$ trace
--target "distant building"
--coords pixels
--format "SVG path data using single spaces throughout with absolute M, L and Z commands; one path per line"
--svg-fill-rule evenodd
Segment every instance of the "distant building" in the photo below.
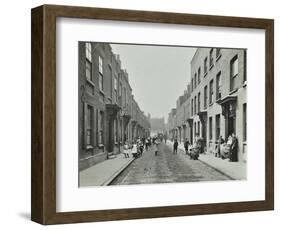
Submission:
M 173 140 L 177 138 L 177 134 L 176 121 L 176 110 L 177 112 L 176 108 L 173 108 L 168 115 L 168 120 L 167 124 L 168 136 L 170 140 Z
M 160 133 L 164 134 L 166 132 L 165 121 L 164 117 L 160 118 L 152 118 L 150 117 L 151 133 L 154 134 Z

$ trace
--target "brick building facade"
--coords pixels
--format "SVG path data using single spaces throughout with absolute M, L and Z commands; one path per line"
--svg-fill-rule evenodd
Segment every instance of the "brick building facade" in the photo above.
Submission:
M 221 135 L 225 141 L 233 132 L 237 136 L 239 145 L 238 156 L 238 161 L 246 161 L 247 157 L 247 95 L 246 60 L 246 50 L 238 49 L 198 48 L 191 61 L 191 81 L 183 95 L 179 97 L 177 101 L 176 114 L 173 118 L 169 116 L 168 125 L 170 133 L 174 132 L 177 139 L 182 142 L 186 137 L 192 144 L 196 136 L 203 138 L 205 142 L 206 151 L 213 152 L 215 147 L 216 142 Z
M 121 152 L 123 145 L 126 141 L 130 142 L 134 141 L 136 137 L 148 136 L 150 131 L 150 125 L 149 121 L 134 99 L 132 89 L 129 82 L 128 73 L 121 66 L 121 61 L 118 55 L 113 54 L 110 44 L 105 43 L 83 42 L 79 42 L 79 93 L 78 107 L 79 119 L 79 169 L 81 170 L 89 167 Z

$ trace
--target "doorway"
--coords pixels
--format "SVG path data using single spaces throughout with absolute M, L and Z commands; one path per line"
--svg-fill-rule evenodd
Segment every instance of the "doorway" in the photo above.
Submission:
M 227 123 L 227 137 L 231 135 L 233 134 L 231 133 L 235 133 L 235 120 L 234 116 L 230 116 L 229 118 L 228 116 Z
M 114 119 L 109 119 L 108 124 L 108 152 L 113 152 L 114 136 Z

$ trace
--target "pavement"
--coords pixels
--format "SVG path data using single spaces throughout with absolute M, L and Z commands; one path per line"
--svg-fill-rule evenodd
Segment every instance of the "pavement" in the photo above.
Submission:
M 227 176 L 231 179 L 238 180 L 243 180 L 247 179 L 247 172 L 246 163 L 244 162 L 231 162 L 227 159 L 222 159 L 214 156 L 214 154 L 208 153 L 203 153 L 205 154 L 200 154 L 199 159 L 202 162 L 215 169 L 219 172 L 222 173 Z M 183 143 L 179 143 L 178 149 L 184 151 L 181 153 L 185 154 L 184 144 Z M 168 141 L 167 140 L 167 144 L 172 145 L 173 143 L 174 142 Z
M 122 154 L 117 154 L 115 158 L 108 159 L 104 161 L 94 165 L 91 167 L 84 170 L 79 173 L 79 185 L 80 187 L 91 186 L 105 186 L 110 184 L 114 179 L 116 177 L 127 167 L 133 162 L 134 159 L 131 155 L 129 158 L 125 158 L 124 154 L 120 153 Z

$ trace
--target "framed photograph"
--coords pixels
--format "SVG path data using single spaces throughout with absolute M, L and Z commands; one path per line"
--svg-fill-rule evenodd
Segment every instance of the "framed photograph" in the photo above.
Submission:
M 32 190 L 31 220 L 43 224 L 54 224 L 210 214 L 267 210 L 274 210 L 274 21 L 269 19 L 248 18 L 141 11 L 50 5 L 44 5 L 32 9 Z

